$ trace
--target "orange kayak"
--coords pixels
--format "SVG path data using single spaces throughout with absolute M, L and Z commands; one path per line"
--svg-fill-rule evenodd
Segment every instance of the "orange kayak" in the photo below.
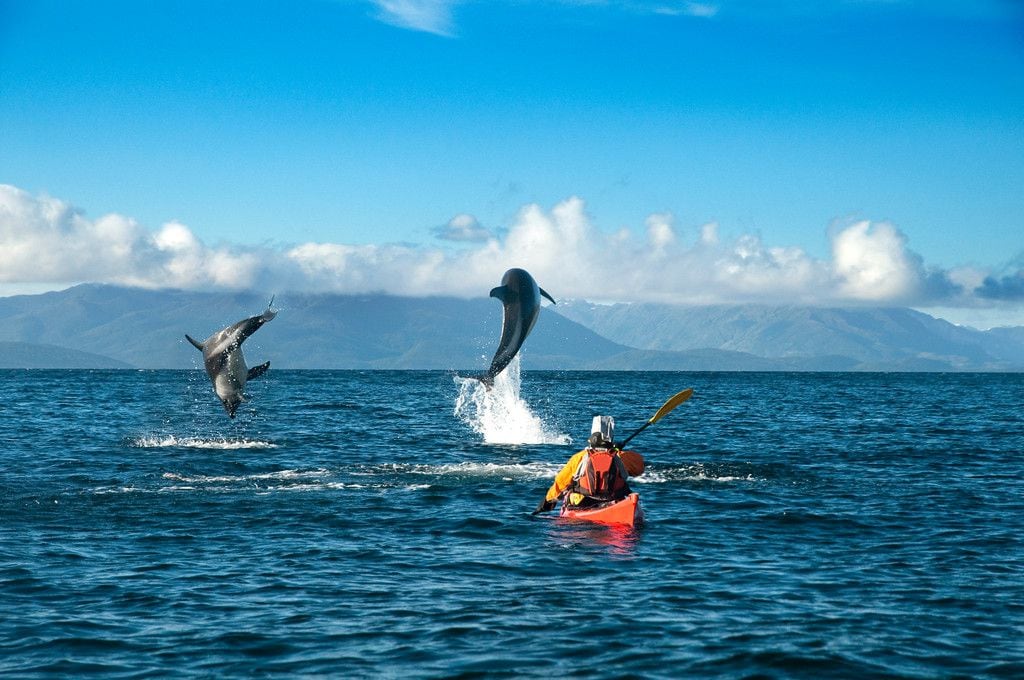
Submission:
M 560 513 L 560 517 L 571 519 L 575 519 L 607 524 L 621 524 L 632 526 L 643 523 L 643 512 L 639 502 L 639 494 L 631 493 L 625 499 L 585 508 L 572 508 L 563 503 Z

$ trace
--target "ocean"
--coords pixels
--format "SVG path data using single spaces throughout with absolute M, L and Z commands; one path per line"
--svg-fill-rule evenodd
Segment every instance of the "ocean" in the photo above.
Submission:
M 517 677 L 1024 678 L 1024 374 L 534 372 L 517 361 L 491 392 L 445 371 L 271 371 L 251 385 L 235 422 L 228 419 L 202 371 L 0 371 L 0 676 L 29 678 L 90 674 L 102 677 Z M 586 441 L 592 415 L 614 415 L 620 439 L 645 423 L 672 394 L 692 386 L 695 396 L 639 435 L 631 446 L 647 458 L 647 472 L 630 482 L 641 496 L 648 522 L 635 530 L 602 527 L 531 514 L 561 464 Z

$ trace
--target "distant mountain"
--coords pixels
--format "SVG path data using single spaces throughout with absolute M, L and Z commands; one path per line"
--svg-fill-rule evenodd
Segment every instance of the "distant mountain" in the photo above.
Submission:
M 1018 327 L 1001 327 L 993 328 L 985 332 L 989 342 L 998 345 L 995 351 L 1008 356 L 1020 357 L 1020 350 L 1024 345 L 1024 326 Z
M 598 305 L 566 301 L 544 309 L 522 353 L 524 369 L 659 370 L 916 370 L 1024 370 L 1024 329 L 997 329 L 988 333 L 961 328 L 908 309 L 824 309 L 754 306 L 684 308 L 652 305 Z M 437 369 L 484 372 L 496 348 L 501 328 L 501 304 L 486 297 L 468 300 L 445 297 L 414 298 L 383 295 L 280 294 L 275 303 L 282 313 L 245 343 L 249 364 L 270 360 L 274 368 L 327 369 Z M 64 291 L 0 299 L 0 352 L 3 366 L 201 368 L 200 353 L 184 340 L 185 332 L 201 340 L 224 326 L 264 310 L 268 299 L 254 293 L 203 293 L 147 290 L 97 285 L 82 285 Z
M 0 342 L 0 369 L 56 369 L 73 368 L 96 369 L 118 369 L 131 368 L 128 364 L 107 357 L 62 347 L 18 342 Z
M 711 348 L 741 352 L 764 358 L 797 361 L 842 356 L 854 370 L 1020 370 L 1024 365 L 1024 327 L 983 331 L 957 326 L 908 308 L 820 308 L 789 306 L 743 305 L 678 306 L 651 304 L 596 305 L 588 302 L 572 301 L 560 303 L 554 311 L 616 342 L 641 349 L 677 351 Z
M 245 343 L 247 360 L 250 364 L 270 360 L 276 368 L 396 368 L 447 369 L 482 372 L 487 368 L 501 332 L 502 305 L 494 299 L 411 298 L 382 295 L 327 295 L 281 294 L 274 303 L 282 313 Z M 268 299 L 252 293 L 197 293 L 178 291 L 156 291 L 96 285 L 82 285 L 63 291 L 37 295 L 0 298 L 0 341 L 50 344 L 109 357 L 138 368 L 191 368 L 201 366 L 200 353 L 184 340 L 185 332 L 201 340 L 224 326 L 264 310 Z M 613 368 L 628 368 L 628 358 L 617 364 L 614 357 L 631 351 L 545 309 L 522 353 L 529 368 L 586 368 L 599 361 Z

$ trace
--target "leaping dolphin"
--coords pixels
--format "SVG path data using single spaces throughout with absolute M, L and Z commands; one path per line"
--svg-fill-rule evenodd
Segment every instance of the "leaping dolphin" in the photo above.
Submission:
M 541 306 L 540 296 L 543 296 L 555 304 L 555 300 L 547 292 L 540 288 L 531 275 L 523 269 L 515 268 L 506 271 L 501 280 L 501 285 L 490 290 L 490 296 L 499 299 L 503 305 L 503 326 L 498 348 L 487 372 L 477 377 L 488 386 L 493 384 L 494 378 L 503 371 L 516 355 L 536 322 Z
M 278 312 L 272 310 L 273 297 L 267 308 L 262 314 L 242 320 L 215 333 L 201 343 L 187 334 L 185 336 L 189 342 L 203 353 L 205 369 L 213 384 L 215 392 L 220 399 L 229 416 L 233 419 L 237 408 L 245 399 L 243 391 L 247 381 L 257 378 L 267 371 L 270 365 L 269 361 L 250 369 L 246 366 L 241 347 L 242 343 L 265 323 L 273 319 Z

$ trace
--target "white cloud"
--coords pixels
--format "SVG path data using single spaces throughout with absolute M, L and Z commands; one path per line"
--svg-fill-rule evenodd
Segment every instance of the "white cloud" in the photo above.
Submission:
M 171 222 L 164 225 L 162 229 L 155 235 L 154 242 L 158 249 L 163 251 L 180 252 L 193 251 L 200 247 L 199 242 L 187 227 L 177 222 Z
M 451 10 L 456 1 L 452 0 L 372 0 L 379 10 L 381 20 L 396 26 L 443 36 L 451 36 L 453 32 L 453 24 Z
M 445 225 L 434 229 L 435 236 L 440 239 L 457 242 L 482 242 L 494 237 L 492 233 L 481 225 L 474 216 L 467 214 L 459 214 L 454 217 Z
M 689 16 L 701 18 L 711 18 L 717 15 L 719 9 L 717 4 L 704 2 L 683 1 L 670 4 L 659 4 L 653 8 L 653 13 L 671 16 Z
M 558 0 L 565 6 L 590 10 L 597 9 L 636 14 L 648 14 L 667 17 L 689 17 L 699 20 L 711 20 L 722 14 L 754 21 L 782 17 L 808 18 L 854 15 L 864 9 L 873 12 L 877 9 L 899 9 L 908 0 L 847 0 L 843 2 L 800 0 L 730 0 L 726 2 L 722 0 Z M 456 32 L 452 9 L 463 0 L 363 0 L 375 7 L 379 20 L 398 27 L 452 38 Z M 998 2 L 966 2 L 962 1 L 932 2 L 914 2 L 915 11 L 931 17 L 977 19 L 981 17 L 1005 19 L 1007 10 Z M 529 5 L 521 0 L 504 0 L 504 4 L 519 10 Z M 494 4 L 500 0 L 486 0 Z
M 718 12 L 718 6 L 712 3 L 692 2 L 685 2 L 686 13 L 692 16 L 706 18 L 714 17 Z
M 242 289 L 254 285 L 262 264 L 259 255 L 253 252 L 206 248 L 186 226 L 172 221 L 153 234 L 129 218 L 117 214 L 105 215 L 93 222 L 64 202 L 47 196 L 35 197 L 13 186 L 0 185 L 0 284 L 71 283 L 91 281 L 150 287 L 200 288 L 206 286 Z
M 718 234 L 718 223 L 707 223 L 701 227 L 700 234 L 700 242 L 707 246 L 713 246 L 717 245 L 719 241 Z
M 648 241 L 652 247 L 659 250 L 663 250 L 671 245 L 675 242 L 676 238 L 675 232 L 672 225 L 673 219 L 671 215 L 663 213 L 650 215 L 646 220 Z
M 906 237 L 888 223 L 872 224 L 864 220 L 846 227 L 833 236 L 832 243 L 834 268 L 840 283 L 840 292 L 854 300 L 879 301 L 890 301 L 913 297 L 917 292 L 923 274 L 919 257 L 906 250 Z
M 652 214 L 645 220 L 646 232 L 640 237 L 625 229 L 610 233 L 596 229 L 581 198 L 573 196 L 548 209 L 532 203 L 523 207 L 500 238 L 492 234 L 482 240 L 468 240 L 459 248 L 388 244 L 301 243 L 279 248 L 233 245 L 209 247 L 186 225 L 172 221 L 150 230 L 125 216 L 110 214 L 91 221 L 82 212 L 55 198 L 31 195 L 13 186 L 0 185 L 0 290 L 9 293 L 90 281 L 157 288 L 286 290 L 350 293 L 383 292 L 401 295 L 449 295 L 473 297 L 485 294 L 509 267 L 524 267 L 556 298 L 687 303 L 748 302 L 819 304 L 903 304 L 924 307 L 990 308 L 1020 306 L 1017 271 L 1001 276 L 975 268 L 946 271 L 927 269 L 899 230 L 887 223 L 856 222 L 833 229 L 831 258 L 815 258 L 799 247 L 766 245 L 759 236 L 747 234 L 730 240 L 720 236 L 715 222 L 700 226 L 690 242 L 668 214 Z M 457 233 L 474 235 L 482 229 L 470 215 L 459 215 L 448 225 Z

